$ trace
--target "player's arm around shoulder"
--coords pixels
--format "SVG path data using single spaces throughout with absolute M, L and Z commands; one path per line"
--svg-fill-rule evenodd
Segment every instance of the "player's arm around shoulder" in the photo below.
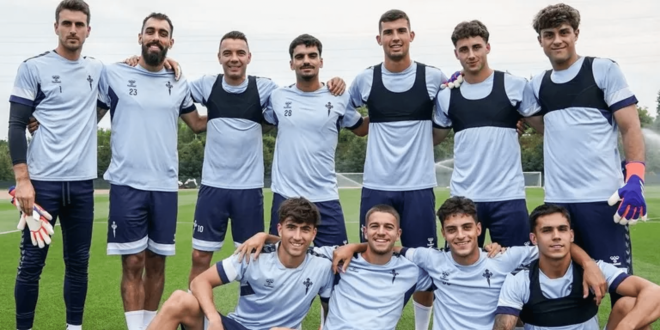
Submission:
M 522 270 L 515 274 L 509 273 L 506 278 L 502 287 L 498 301 L 498 305 L 495 312 L 495 321 L 493 326 L 493 330 L 511 330 L 515 328 L 521 311 L 523 306 L 527 301 L 529 297 L 529 274 L 528 270 Z
M 544 130 L 543 113 L 540 111 L 542 110 L 538 100 L 538 94 L 544 73 L 535 76 L 530 80 L 523 79 L 525 80 L 522 91 L 522 100 L 519 106 L 519 112 L 524 118 L 523 120 L 539 134 L 543 134 Z
M 626 274 L 623 270 L 605 262 L 599 261 L 598 263 L 608 281 L 610 295 L 615 292 L 623 297 L 616 303 L 610 316 L 610 321 L 607 328 L 616 330 L 621 329 L 638 329 L 649 325 L 660 318 L 660 286 L 641 277 L 633 275 Z M 615 314 L 621 315 L 625 315 L 621 320 L 615 320 Z
M 440 89 L 435 98 L 435 105 L 432 119 L 433 131 L 433 142 L 434 146 L 440 144 L 448 135 L 452 128 L 452 122 L 448 115 L 448 110 L 451 93 L 450 88 Z
M 200 115 L 199 111 L 197 110 L 193 96 L 191 83 L 182 75 L 177 83 L 176 81 L 177 86 L 183 90 L 183 100 L 181 101 L 180 112 L 180 117 L 195 134 L 198 134 L 206 131 L 207 127 L 208 119 L 207 115 Z
M 353 98 L 350 91 L 338 97 L 342 100 L 341 101 L 344 111 L 342 118 L 342 126 L 347 128 L 357 136 L 362 137 L 366 136 L 368 134 L 369 126 L 369 116 L 362 116 L 358 109 L 353 102 Z

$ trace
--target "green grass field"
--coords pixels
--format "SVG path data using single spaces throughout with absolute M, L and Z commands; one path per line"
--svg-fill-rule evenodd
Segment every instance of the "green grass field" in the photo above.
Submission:
M 95 224 L 89 271 L 89 286 L 85 311 L 84 330 L 103 330 L 126 329 L 120 293 L 121 258 L 106 256 L 106 222 L 108 211 L 108 197 L 99 195 L 95 201 Z M 17 219 L 16 210 L 9 202 L 3 201 L 0 205 L 0 258 L 2 264 L 0 274 L 0 329 L 15 329 L 14 284 L 19 257 L 19 232 L 14 232 Z M 40 292 L 34 329 L 65 329 L 65 308 L 62 296 L 64 268 L 62 253 L 61 234 L 56 226 L 53 241 L 40 282 Z M 650 222 L 631 227 L 633 243 L 633 264 L 635 273 L 656 283 L 660 283 L 660 255 L 655 249 L 660 232 L 660 187 L 647 187 L 646 197 L 649 208 Z M 163 301 L 176 289 L 187 289 L 187 280 L 190 267 L 192 224 L 197 192 L 193 190 L 180 192 L 178 222 L 176 241 L 176 256 L 167 259 L 166 280 Z M 350 241 L 358 242 L 360 189 L 342 189 L 340 194 Z M 219 311 L 226 313 L 232 311 L 237 301 L 238 286 L 235 282 L 215 290 L 215 301 Z M 303 325 L 304 330 L 317 329 L 320 321 L 318 299 L 312 307 Z M 406 307 L 397 329 L 402 330 L 414 330 L 414 316 L 410 302 Z M 543 189 L 531 188 L 527 192 L 527 202 L 530 211 L 543 201 Z M 215 262 L 231 254 L 233 247 L 230 230 L 223 249 L 213 257 Z M 265 200 L 266 228 L 268 227 L 272 195 L 267 189 L 264 195 Z M 607 300 L 602 303 L 599 314 L 602 326 L 610 312 L 610 304 Z M 448 197 L 448 190 L 438 189 L 436 193 L 437 207 Z

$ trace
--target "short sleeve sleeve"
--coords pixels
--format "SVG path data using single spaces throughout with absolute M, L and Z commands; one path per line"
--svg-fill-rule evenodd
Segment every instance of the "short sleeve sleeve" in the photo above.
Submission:
M 273 106 L 273 98 L 275 93 L 271 93 L 270 97 L 267 101 L 264 110 L 263 114 L 265 121 L 272 125 L 273 125 L 277 126 L 278 122 Z
M 311 247 L 310 246 L 311 251 L 315 254 L 324 258 L 332 260 L 333 256 L 333 253 L 336 248 L 336 246 L 324 246 L 320 247 L 315 246 Z
M 326 272 L 325 273 L 324 280 L 324 284 L 322 285 L 320 289 L 319 294 L 321 301 L 326 302 L 326 304 L 329 300 L 333 291 L 335 274 L 333 272 L 331 268 Z
M 188 82 L 191 94 L 190 93 L 194 102 L 206 106 L 205 83 L 208 77 L 204 76 L 202 77 Z
M 434 269 L 438 267 L 443 263 L 444 259 L 437 257 L 441 255 L 440 252 L 432 248 L 404 248 L 401 252 L 407 259 L 411 261 L 419 267 L 428 272 L 429 269 Z
M 39 84 L 37 75 L 31 68 L 28 62 L 24 62 L 19 66 L 10 97 L 10 102 L 21 104 L 30 107 L 35 107 L 35 101 L 39 92 Z
M 433 118 L 433 123 L 436 128 L 444 129 L 448 129 L 452 127 L 452 122 L 448 115 L 448 111 L 450 96 L 450 91 L 447 89 L 439 92 L 435 99 L 435 108 Z
M 182 81 L 184 91 L 182 103 L 180 107 L 180 113 L 181 115 L 186 114 L 192 112 L 196 110 L 196 106 L 195 105 L 192 97 L 190 84 L 187 83 L 187 81 Z
M 238 261 L 238 255 L 233 255 L 221 261 L 216 263 L 216 267 L 219 275 L 223 284 L 226 284 L 234 281 L 238 281 L 242 280 L 244 272 L 247 268 L 247 264 L 243 261 Z
M 420 268 L 419 271 L 418 278 L 416 286 L 416 291 L 425 291 L 429 290 L 432 286 L 432 280 L 428 272 L 423 269 Z
M 351 100 L 350 92 L 347 98 L 346 107 L 345 112 L 341 121 L 341 126 L 352 130 L 360 126 L 363 120 L 361 114 L 359 113 Z
M 528 292 L 528 286 L 525 279 L 528 274 L 527 272 L 521 272 L 516 275 L 508 274 L 501 289 L 497 307 L 496 314 L 505 314 L 519 316 L 520 312 L 527 300 Z
M 613 112 L 638 103 L 638 100 L 631 90 L 623 73 L 617 63 L 608 59 L 595 58 L 593 63 L 594 77 L 597 83 L 604 93 L 605 101 Z
M 538 102 L 535 89 L 536 89 L 534 79 L 526 82 L 524 87 L 522 101 L 519 108 L 519 113 L 524 116 L 528 117 L 536 115 L 540 115 L 541 108 Z
M 101 72 L 99 81 L 98 86 L 98 99 L 97 106 L 107 110 L 111 108 L 111 100 L 109 96 L 108 68 L 104 65 Z

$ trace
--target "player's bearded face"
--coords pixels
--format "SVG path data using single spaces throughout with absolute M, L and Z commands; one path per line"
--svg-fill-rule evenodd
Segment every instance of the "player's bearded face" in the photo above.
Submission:
M 161 44 L 159 40 L 154 40 L 147 43 L 143 43 L 142 48 L 142 56 L 147 64 L 154 66 L 159 65 L 164 62 L 167 54 L 168 48 Z
M 401 233 L 401 230 L 398 225 L 397 220 L 392 214 L 383 212 L 375 212 L 370 215 L 368 224 L 364 230 L 364 233 L 368 243 L 369 249 L 376 254 L 384 254 L 391 253 L 393 248 Z
M 318 76 L 319 71 L 323 63 L 319 53 L 317 47 L 307 47 L 303 45 L 299 45 L 294 50 L 291 62 L 291 68 L 296 71 L 296 75 L 299 80 L 310 81 L 316 79 Z
M 552 63 L 561 64 L 571 60 L 575 55 L 575 44 L 578 38 L 579 30 L 575 30 L 568 24 L 562 24 L 561 26 L 554 28 L 542 29 L 538 38 L 540 44 L 543 48 L 545 55 L 549 58 Z
M 281 245 L 290 257 L 299 257 L 304 255 L 309 247 L 315 236 L 316 232 L 316 228 L 310 224 L 300 223 L 296 223 L 290 220 L 278 225 L 281 239 Z
M 450 244 L 451 253 L 459 257 L 468 257 L 475 253 L 478 253 L 478 244 L 477 239 L 481 232 L 481 225 L 475 221 L 472 216 L 461 214 L 455 214 L 449 216 L 444 222 L 442 233 L 445 239 Z
M 574 239 L 574 234 L 570 227 L 568 220 L 558 213 L 542 216 L 537 219 L 537 223 L 533 233 L 529 235 L 532 243 L 538 246 L 540 254 L 551 259 L 562 259 L 567 257 L 570 250 L 570 246 Z

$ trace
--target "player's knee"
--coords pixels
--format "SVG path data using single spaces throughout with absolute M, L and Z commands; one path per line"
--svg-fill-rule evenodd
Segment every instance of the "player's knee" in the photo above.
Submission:
M 162 309 L 162 313 L 166 313 L 172 315 L 176 315 L 177 317 L 181 317 L 186 315 L 190 313 L 197 305 L 198 307 L 198 302 L 195 297 L 191 294 L 181 290 L 175 290 L 172 294 L 168 300 L 164 303 Z
M 199 267 L 208 268 L 210 265 L 213 256 L 213 252 L 202 251 L 194 249 L 193 250 L 192 257 L 193 267 Z
M 617 301 L 613 307 L 611 312 L 611 316 L 615 316 L 621 319 L 631 311 L 634 307 L 636 302 L 636 298 L 630 297 L 620 297 Z
M 160 276 L 164 275 L 165 263 L 165 257 L 152 253 L 149 250 L 145 259 L 145 272 L 147 277 Z
M 138 254 L 128 255 L 122 256 L 122 264 L 123 272 L 124 276 L 131 278 L 133 277 L 138 278 L 142 278 L 142 273 L 144 269 L 145 263 L 145 257 L 143 253 Z

